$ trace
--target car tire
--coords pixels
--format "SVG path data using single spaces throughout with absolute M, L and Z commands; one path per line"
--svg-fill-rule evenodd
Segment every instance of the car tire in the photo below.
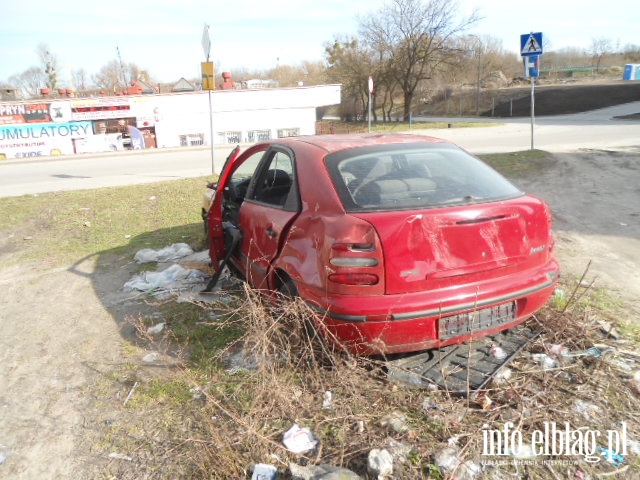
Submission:
M 297 288 L 292 279 L 285 275 L 280 275 L 279 277 L 280 281 L 277 290 L 281 297 L 280 301 L 292 301 L 299 298 L 299 293 Z M 306 318 L 303 320 L 304 324 L 304 328 L 309 339 L 317 342 L 319 334 L 312 320 Z
M 299 293 L 295 284 L 292 279 L 288 278 L 281 279 L 280 283 L 278 287 L 278 292 L 282 295 L 288 299 L 293 299 L 299 297 Z

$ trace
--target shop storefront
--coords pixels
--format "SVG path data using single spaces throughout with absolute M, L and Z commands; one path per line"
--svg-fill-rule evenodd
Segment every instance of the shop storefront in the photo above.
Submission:
M 0 103 L 0 159 L 5 159 L 159 148 L 193 147 L 224 143 L 252 143 L 259 140 L 283 136 L 315 134 L 316 107 L 339 104 L 340 100 L 340 84 L 307 87 L 242 90 L 223 90 L 211 92 L 211 102 L 208 92 L 196 92 L 88 98 L 68 98 L 49 101 Z

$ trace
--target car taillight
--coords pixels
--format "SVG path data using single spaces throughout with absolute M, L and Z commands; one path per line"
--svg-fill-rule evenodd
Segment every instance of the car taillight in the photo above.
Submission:
M 329 274 L 329 280 L 335 283 L 346 285 L 376 285 L 379 281 L 378 275 L 365 273 L 339 273 L 335 274 Z
M 330 261 L 331 265 L 342 267 L 372 267 L 378 265 L 378 260 L 374 258 L 358 258 L 341 257 L 337 258 L 332 258 Z
M 335 267 L 332 272 L 328 277 L 329 281 L 337 284 L 349 286 L 366 286 L 377 285 L 380 281 L 382 262 L 380 251 L 374 243 L 357 243 L 337 243 L 331 246 L 331 256 L 329 260 L 330 267 Z

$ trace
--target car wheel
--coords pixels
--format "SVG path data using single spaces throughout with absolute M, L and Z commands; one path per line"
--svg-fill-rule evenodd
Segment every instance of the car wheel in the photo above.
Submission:
M 299 292 L 294 282 L 287 275 L 279 275 L 279 284 L 277 290 L 281 297 L 280 301 L 284 302 L 293 301 L 299 298 Z M 305 317 L 303 320 L 306 333 L 310 339 L 315 340 L 318 334 L 312 320 Z
M 299 296 L 299 294 L 294 282 L 289 277 L 280 281 L 278 288 L 278 292 L 282 295 L 288 299 L 293 299 Z

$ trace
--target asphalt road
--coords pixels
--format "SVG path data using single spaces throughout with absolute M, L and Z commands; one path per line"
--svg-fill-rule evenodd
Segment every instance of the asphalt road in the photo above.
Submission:
M 109 186 L 128 185 L 211 175 L 213 166 L 218 172 L 232 146 L 216 146 L 213 162 L 210 147 L 150 150 L 130 152 L 20 160 L 0 160 L 0 197 L 6 197 L 57 191 L 100 188 Z M 582 149 L 615 150 L 622 148 L 640 150 L 640 120 L 617 120 L 612 117 L 640 113 L 640 102 L 628 104 L 580 114 L 536 118 L 533 130 L 534 148 L 557 152 L 576 151 Z M 413 129 L 409 132 L 441 137 L 454 142 L 476 154 L 525 150 L 531 148 L 531 123 L 529 118 L 499 119 L 503 125 L 484 128 L 453 128 L 422 130 Z M 452 124 L 462 121 L 477 121 L 479 119 L 443 118 L 439 119 Z M 496 121 L 488 118 L 479 121 Z

